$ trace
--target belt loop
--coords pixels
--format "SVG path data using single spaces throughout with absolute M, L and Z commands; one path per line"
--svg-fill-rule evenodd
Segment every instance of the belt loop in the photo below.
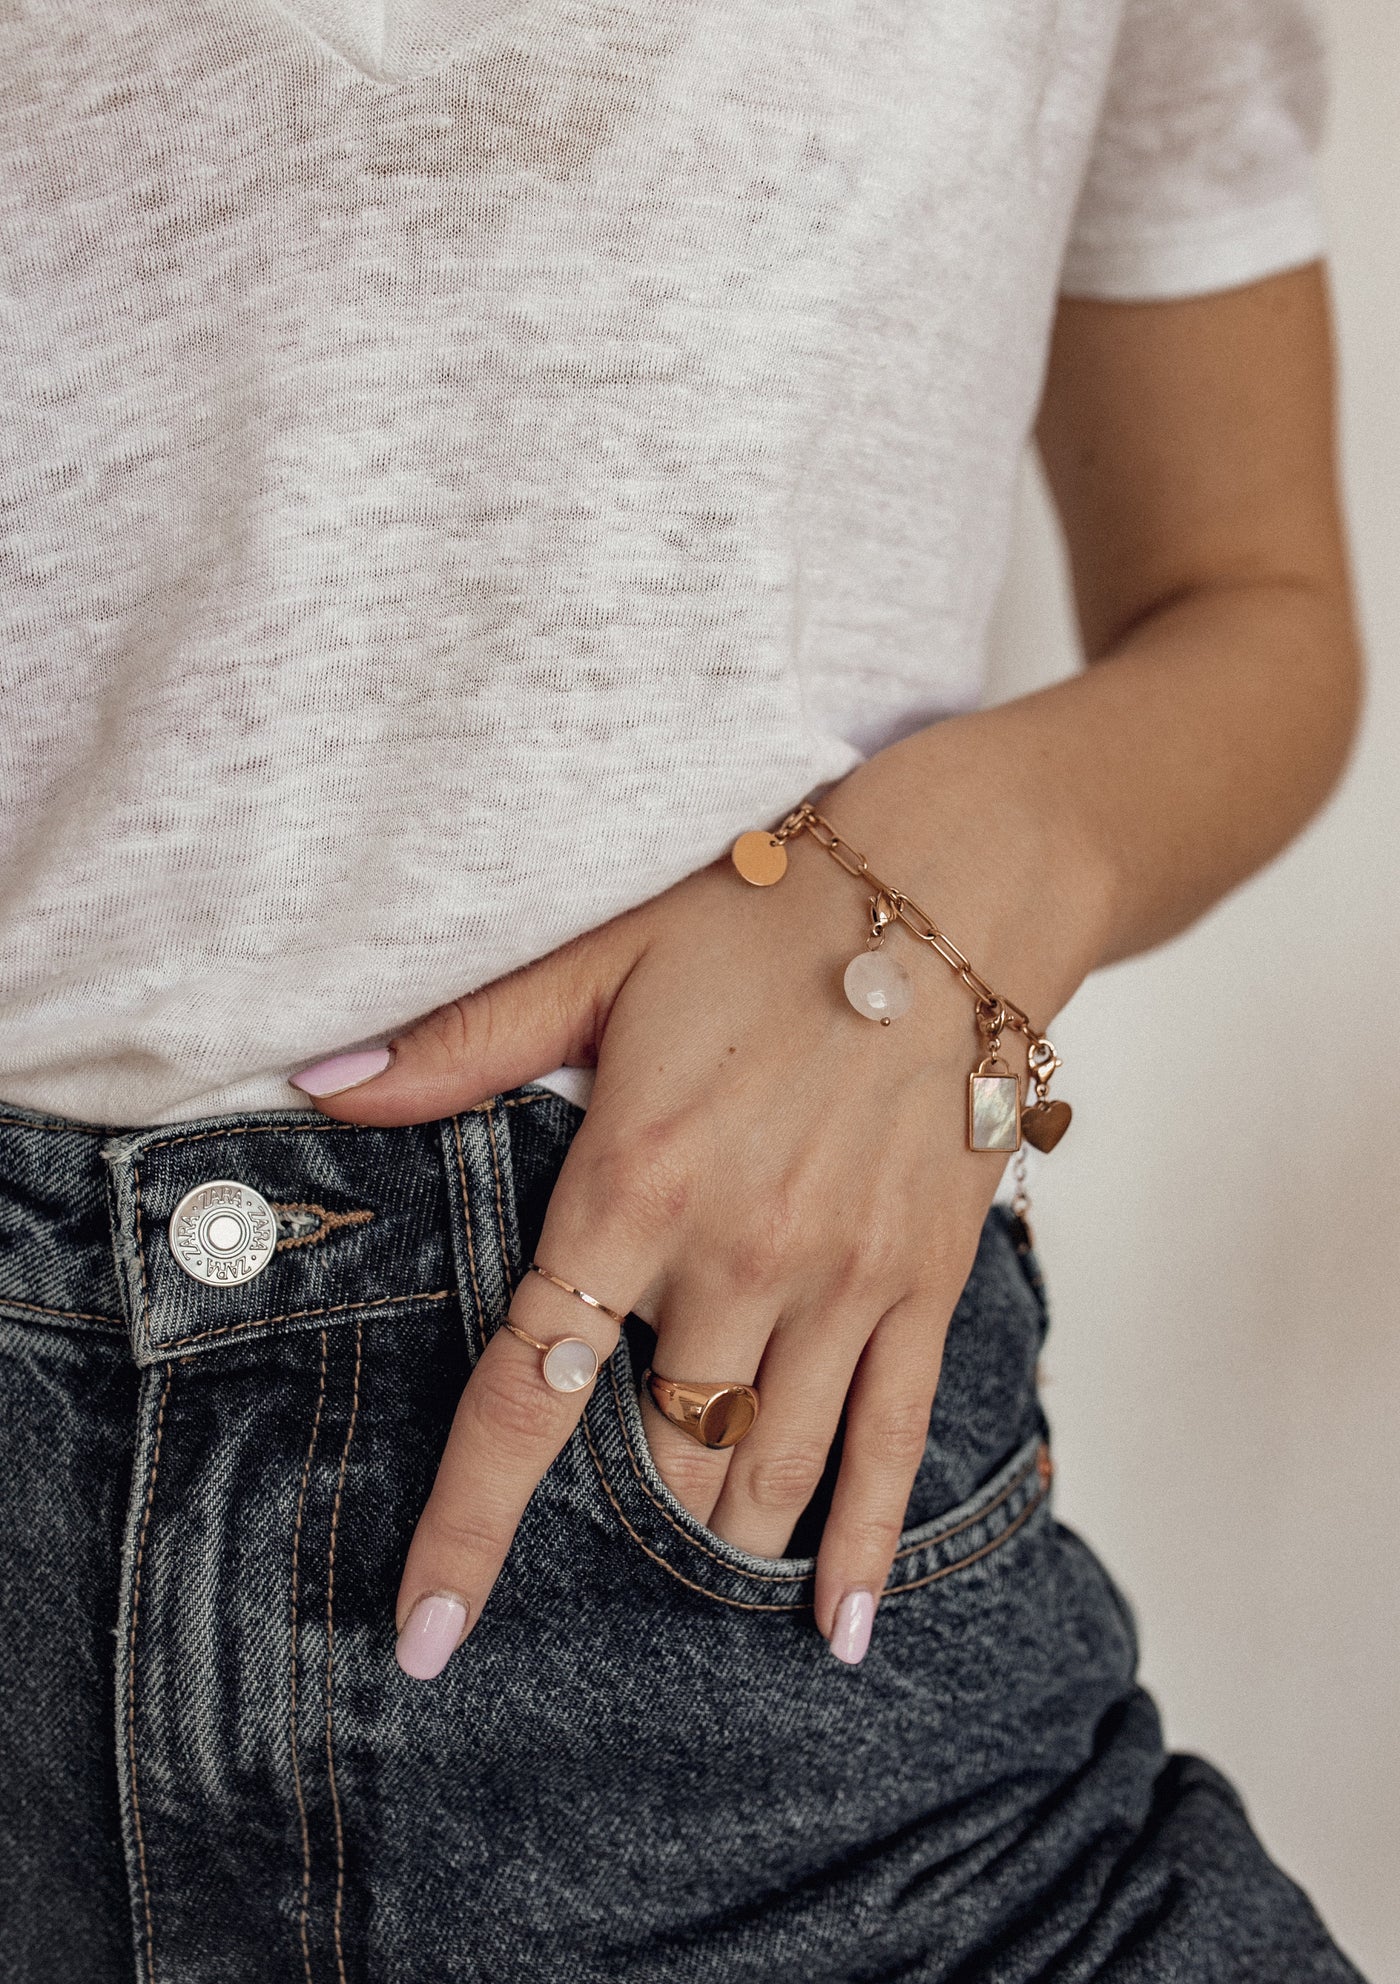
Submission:
M 444 1156 L 449 1182 L 450 1222 L 469 1354 L 474 1363 L 504 1319 L 521 1269 L 509 1123 L 509 1098 L 498 1097 L 442 1122 Z
M 149 1291 L 142 1244 L 136 1159 L 144 1139 L 141 1135 L 114 1136 L 100 1147 L 107 1172 L 112 1245 L 124 1317 L 130 1337 L 133 1355 L 139 1363 L 149 1361 L 143 1354 L 149 1343 Z

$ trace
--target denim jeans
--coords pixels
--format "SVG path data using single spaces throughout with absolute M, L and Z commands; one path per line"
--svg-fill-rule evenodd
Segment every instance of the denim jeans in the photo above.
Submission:
M 380 1132 L 293 1113 L 115 1133 L 0 1109 L 0 1368 L 5 1510 L 0 1684 L 0 1974 L 8 1984 L 508 1984 L 818 1984 L 1356 1980 L 1301 1892 L 1267 1859 L 1231 1787 L 1203 1761 L 1165 1754 L 1155 1708 L 1136 1684 L 1133 1621 L 1102 1567 L 1051 1511 L 1049 1444 L 1034 1377 L 1046 1319 L 1038 1272 L 994 1210 L 951 1328 L 929 1439 L 869 1656 L 854 1670 L 833 1660 L 813 1625 L 809 1559 L 759 1560 L 717 1539 L 675 1503 L 649 1459 L 635 1394 L 647 1333 L 634 1320 L 528 1512 L 485 1617 L 436 1684 L 414 1684 L 395 1667 L 393 1605 L 403 1556 L 470 1364 L 502 1320 L 581 1112 L 533 1085 L 439 1124 Z M 276 1212 L 277 1252 L 255 1280 L 221 1288 L 190 1278 L 171 1251 L 166 1225 L 184 1193 L 212 1178 L 252 1185 Z

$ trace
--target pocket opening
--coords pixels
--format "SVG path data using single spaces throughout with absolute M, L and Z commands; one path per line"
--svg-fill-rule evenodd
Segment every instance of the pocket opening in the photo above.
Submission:
M 644 1436 L 632 1347 L 625 1336 L 603 1371 L 584 1415 L 583 1432 L 593 1478 L 610 1515 L 649 1559 L 697 1593 L 744 1610 L 788 1612 L 809 1609 L 813 1601 L 815 1557 L 760 1558 L 729 1544 L 689 1515 L 662 1480 Z M 978 1488 L 956 1507 L 903 1533 L 883 1596 L 896 1597 L 945 1580 L 990 1557 L 1026 1525 L 1048 1499 L 1052 1471 L 1047 1440 L 1039 1430 L 1022 1442 Z

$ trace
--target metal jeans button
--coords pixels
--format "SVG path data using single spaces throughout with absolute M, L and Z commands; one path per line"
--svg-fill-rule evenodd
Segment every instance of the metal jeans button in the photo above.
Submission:
M 168 1226 L 170 1244 L 177 1262 L 191 1277 L 210 1285 L 233 1286 L 251 1281 L 267 1266 L 277 1245 L 276 1219 L 271 1207 L 256 1191 L 235 1181 L 218 1179 L 206 1182 L 187 1193 L 176 1208 Z

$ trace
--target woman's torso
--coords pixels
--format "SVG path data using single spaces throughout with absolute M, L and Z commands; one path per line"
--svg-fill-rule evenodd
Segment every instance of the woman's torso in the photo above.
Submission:
M 293 1101 L 284 1074 L 327 1051 L 381 1035 L 660 890 L 887 739 L 972 702 L 1063 250 L 1113 44 L 1117 7 L 859 4 L 505 5 L 468 10 L 434 42 L 426 11 L 127 3 L 95 13 L 39 3 L 0 23 L 0 255 L 10 275 L 0 360 L 0 499 L 9 514 L 0 620 L 8 681 L 0 804 L 0 1095 L 88 1120 L 142 1122 Z

